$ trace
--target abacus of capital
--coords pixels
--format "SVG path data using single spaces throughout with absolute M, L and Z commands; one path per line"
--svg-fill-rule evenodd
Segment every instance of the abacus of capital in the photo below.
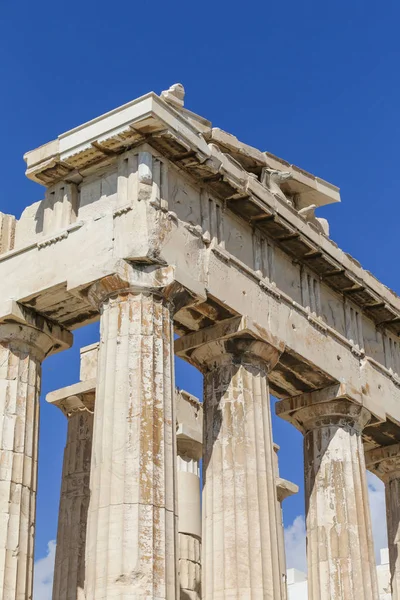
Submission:
M 385 482 L 392 596 L 400 600 L 399 520 L 400 440 L 400 299 L 330 240 L 328 223 L 314 214 L 319 207 L 340 201 L 338 188 L 272 155 L 245 144 L 184 107 L 184 89 L 178 83 L 158 96 L 152 92 L 70 131 L 25 155 L 28 178 L 45 186 L 45 199 L 26 208 L 19 219 L 0 212 L 0 301 L 0 599 L 31 600 L 37 469 L 40 368 L 46 356 L 70 347 L 74 329 L 100 319 L 100 343 L 81 350 L 80 382 L 49 394 L 47 400 L 63 411 L 68 421 L 61 490 L 53 600 L 283 600 L 287 598 L 281 502 L 298 488 L 280 477 L 272 431 L 270 394 L 277 398 L 276 413 L 304 433 L 304 450 L 309 598 L 313 600 L 376 600 L 378 596 L 365 470 L 372 470 Z M 204 403 L 174 387 L 174 353 L 199 369 L 204 375 Z

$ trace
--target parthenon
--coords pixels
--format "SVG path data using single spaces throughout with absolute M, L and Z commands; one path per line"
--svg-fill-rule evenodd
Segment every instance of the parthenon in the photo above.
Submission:
M 46 400 L 64 413 L 68 426 L 61 485 L 53 600 L 287 600 L 282 515 L 285 497 L 297 493 L 297 486 L 279 477 L 278 450 L 272 435 L 270 394 L 276 398 L 275 412 L 303 433 L 309 600 L 378 600 L 378 590 L 367 487 L 367 468 L 385 482 L 392 599 L 400 600 L 400 298 L 329 239 L 329 222 L 315 215 L 319 207 L 340 202 L 339 188 L 273 155 L 243 143 L 186 108 L 184 87 L 177 83 L 159 95 L 152 92 L 76 128 L 25 155 L 27 177 L 45 187 L 45 199 L 26 207 L 20 218 L 0 212 L 0 600 L 31 600 L 35 531 L 41 366 L 47 356 L 70 348 L 75 329 L 100 320 L 100 342 L 81 349 L 80 381 L 49 393 Z M 174 354 L 199 369 L 204 379 L 203 402 L 175 387 Z

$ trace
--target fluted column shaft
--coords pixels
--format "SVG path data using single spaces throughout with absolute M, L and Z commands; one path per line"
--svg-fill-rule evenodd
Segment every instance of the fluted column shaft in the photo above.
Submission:
M 287 596 L 286 571 L 286 558 L 284 538 L 284 533 L 283 514 L 281 500 L 278 487 L 279 475 L 279 470 L 278 455 L 279 447 L 277 444 L 273 444 L 274 452 L 274 471 L 276 483 L 276 510 L 277 532 L 278 536 L 279 558 L 281 589 L 281 594 L 282 600 L 286 600 Z
M 179 513 L 178 524 L 180 591 L 180 600 L 200 600 L 201 596 L 201 523 L 200 488 L 200 473 L 199 458 L 192 444 L 178 439 L 177 473 L 178 483 L 178 499 Z
M 89 485 L 93 427 L 93 413 L 83 406 L 69 414 L 68 421 L 67 440 L 64 455 L 59 513 L 53 588 L 53 600 L 85 600 L 84 592 L 85 576 L 85 552 L 88 510 L 90 494 Z
M 367 468 L 378 476 L 385 483 L 386 510 L 389 554 L 391 591 L 392 596 L 392 600 L 400 600 L 400 444 L 393 444 L 393 445 L 372 450 L 366 453 L 366 458 Z
M 279 558 L 279 567 L 281 587 L 281 596 L 282 600 L 287 600 L 286 566 L 286 557 L 284 537 L 284 532 L 283 515 L 282 506 L 281 502 L 277 500 L 276 505 L 276 518 L 278 526 L 278 536 Z
M 0 324 L 0 518 L 0 599 L 5 600 L 28 600 L 32 599 L 34 539 L 36 503 L 38 446 L 39 403 L 42 361 L 53 345 L 52 339 L 45 333 L 33 327 L 21 324 Z
M 266 344 L 252 340 L 235 342 L 231 340 L 221 345 L 217 343 L 216 348 L 206 347 L 194 352 L 191 358 L 204 359 L 204 367 L 203 520 L 203 599 L 208 600 L 281 600 L 281 588 L 279 564 L 278 524 L 276 518 L 276 492 L 268 378 L 271 354 Z M 279 355 L 273 350 L 273 364 Z M 266 348 L 266 359 L 262 358 Z
M 101 308 L 101 326 L 92 453 L 91 488 L 86 549 L 86 600 L 176 600 L 178 592 L 177 575 L 176 528 L 177 514 L 175 489 L 176 449 L 173 397 L 174 385 L 173 379 L 172 330 L 170 311 L 162 298 L 146 292 L 127 292 L 118 293 L 103 300 Z
M 343 399 L 333 402 L 327 402 L 303 409 L 297 416 L 305 428 L 304 447 L 306 504 L 307 549 L 308 569 L 308 596 L 310 600 L 376 600 L 378 596 L 376 569 L 374 554 L 363 445 L 361 436 L 362 430 L 370 419 L 370 414 L 360 406 Z
M 287 586 L 287 573 L 286 556 L 284 534 L 283 509 L 282 504 L 283 500 L 292 495 L 296 494 L 298 491 L 298 486 L 280 477 L 279 472 L 279 465 L 278 456 L 279 446 L 274 443 L 274 461 L 276 484 L 276 490 L 277 494 L 276 503 L 276 516 L 278 527 L 279 562 L 280 568 L 281 592 L 282 600 L 286 600 L 288 595 Z

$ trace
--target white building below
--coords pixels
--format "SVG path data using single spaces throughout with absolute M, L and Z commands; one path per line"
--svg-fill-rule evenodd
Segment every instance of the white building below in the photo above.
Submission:
M 308 600 L 307 589 L 307 575 L 299 570 L 291 568 L 287 572 L 288 596 L 288 600 Z M 389 553 L 387 548 L 380 550 L 380 563 L 377 567 L 377 571 L 379 591 L 379 600 L 391 600 L 390 587 Z

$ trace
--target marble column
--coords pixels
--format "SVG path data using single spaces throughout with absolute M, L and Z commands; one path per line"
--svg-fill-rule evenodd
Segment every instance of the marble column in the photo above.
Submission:
M 323 390 L 292 399 L 284 400 L 277 404 L 277 413 L 292 421 L 304 434 L 304 443 L 308 584 L 308 596 L 310 600 L 373 600 L 378 598 L 376 567 L 374 554 L 363 445 L 361 434 L 371 417 L 370 413 L 360 405 L 333 395 L 331 401 Z
M 67 442 L 65 447 L 59 513 L 53 589 L 53 600 L 84 600 L 86 527 L 87 523 L 87 515 L 90 493 L 89 486 L 90 464 L 93 424 L 93 414 L 81 400 L 81 406 L 71 412 L 68 416 Z M 76 400 L 72 397 L 68 400 Z
M 68 417 L 67 437 L 64 455 L 59 512 L 53 588 L 53 600 L 85 600 L 84 592 L 85 580 L 85 553 L 87 526 L 87 517 L 90 494 L 89 482 L 90 478 L 91 456 L 93 428 L 93 415 L 95 400 L 97 345 L 81 348 L 81 382 L 49 393 L 46 398 L 47 402 L 56 406 Z
M 178 515 L 179 566 L 180 586 L 180 600 L 201 600 L 201 505 L 200 482 L 200 461 L 202 453 L 202 431 L 203 413 L 202 406 L 197 399 L 183 391 L 178 391 L 176 395 L 177 421 L 177 469 L 178 491 Z
M 279 470 L 278 452 L 280 448 L 277 444 L 274 444 L 274 461 L 276 484 L 277 499 L 276 506 L 276 517 L 278 525 L 279 558 L 281 585 L 281 594 L 282 600 L 286 600 L 288 596 L 287 587 L 287 571 L 285 545 L 284 532 L 283 513 L 282 504 L 284 500 L 294 494 L 298 493 L 298 486 L 287 480 L 280 477 Z
M 391 590 L 392 600 L 400 600 L 400 444 L 394 444 L 389 446 L 380 448 L 366 452 L 366 460 L 367 468 L 378 476 L 385 483 L 386 508 L 388 539 Z
M 32 600 L 35 520 L 37 483 L 39 404 L 41 377 L 41 363 L 48 354 L 71 344 L 71 335 L 55 325 L 51 324 L 16 305 L 6 322 L 0 323 L 0 525 L 0 597 L 4 600 Z
M 200 470 L 198 457 L 192 457 L 178 444 L 177 470 L 178 482 L 178 504 L 179 508 L 178 529 L 180 586 L 180 600 L 200 600 L 201 596 L 201 543 Z
M 101 316 L 101 325 L 94 423 L 88 528 L 86 546 L 86 600 L 176 600 L 178 596 L 177 563 L 176 452 L 172 342 L 173 338 L 170 308 L 161 296 L 146 290 L 115 290 L 100 282 L 90 292 L 91 302 L 99 301 Z
M 268 377 L 268 373 L 279 357 L 278 351 L 266 343 L 252 339 L 230 339 L 206 343 L 191 353 L 191 361 L 201 366 L 204 376 L 203 495 L 203 537 L 202 568 L 203 574 L 202 591 L 204 600 L 232 600 L 236 599 L 277 600 L 282 598 L 279 563 L 279 539 L 276 515 L 276 491 Z

